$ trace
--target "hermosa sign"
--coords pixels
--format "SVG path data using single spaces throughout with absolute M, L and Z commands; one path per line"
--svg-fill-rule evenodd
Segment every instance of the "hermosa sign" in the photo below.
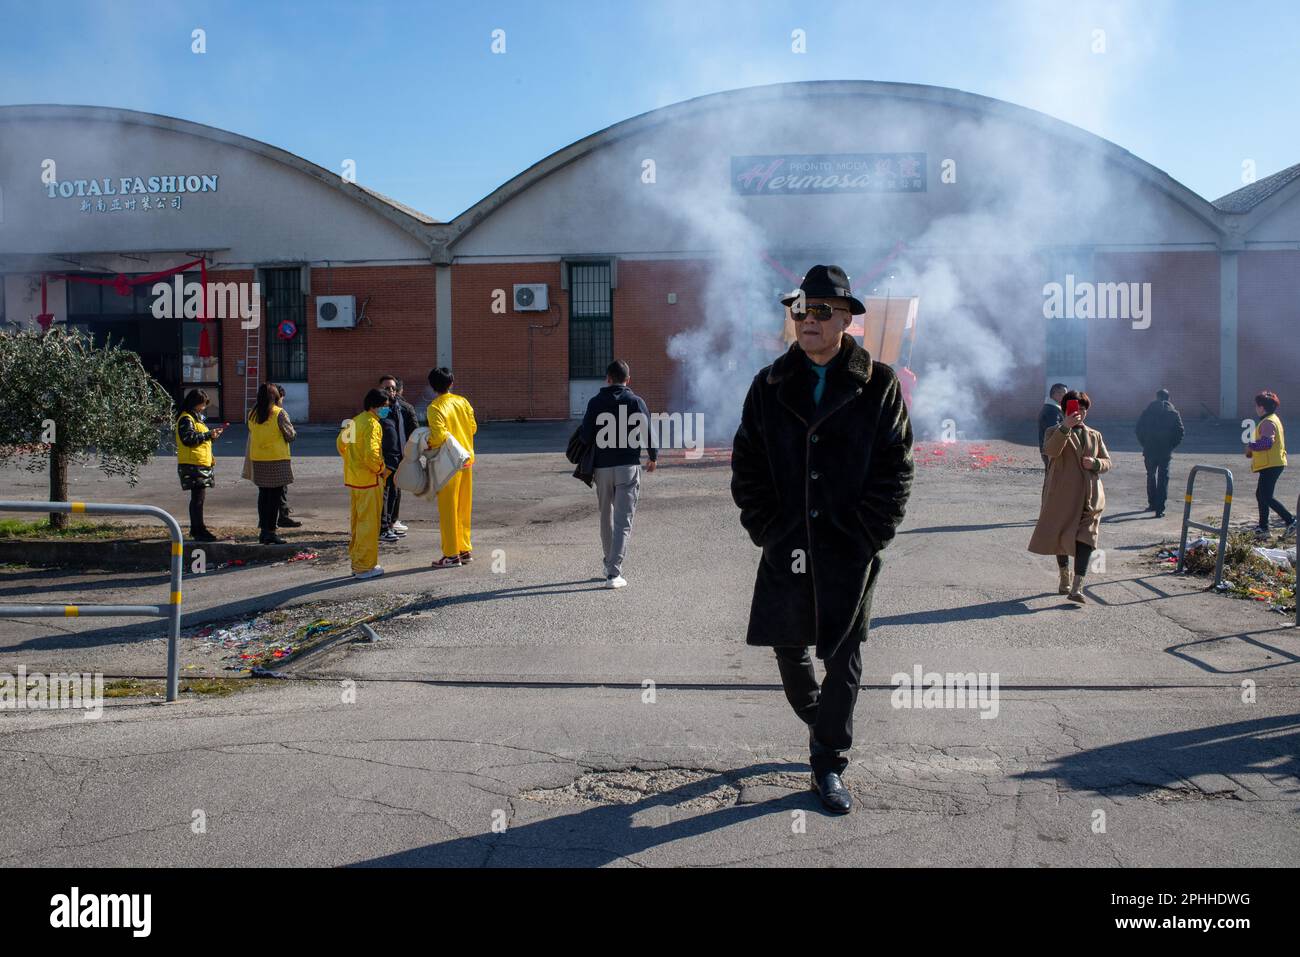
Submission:
M 141 194 L 217 192 L 218 188 L 218 175 L 214 174 L 198 175 L 171 175 L 140 177 L 125 176 L 113 178 L 66 180 L 46 183 L 47 196 L 52 199 L 58 197 L 66 198 Z
M 731 161 L 732 191 L 744 195 L 782 195 L 820 193 L 905 192 L 926 192 L 926 153 L 910 153 L 732 156 Z

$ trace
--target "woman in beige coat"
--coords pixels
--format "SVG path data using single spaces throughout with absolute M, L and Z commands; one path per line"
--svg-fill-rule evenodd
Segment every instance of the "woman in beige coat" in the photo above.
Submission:
M 1086 392 L 1069 391 L 1062 399 L 1063 409 L 1073 400 L 1078 401 L 1078 411 L 1045 433 L 1044 452 L 1049 461 L 1038 520 L 1028 548 L 1031 553 L 1056 556 L 1059 570 L 1059 593 L 1078 603 L 1085 602 L 1082 587 L 1091 555 L 1097 544 L 1100 521 L 1105 505 L 1105 495 L 1100 476 L 1111 469 L 1111 461 L 1101 433 L 1082 424 L 1091 404 Z M 1075 557 L 1074 576 L 1070 580 L 1068 564 L 1070 554 Z

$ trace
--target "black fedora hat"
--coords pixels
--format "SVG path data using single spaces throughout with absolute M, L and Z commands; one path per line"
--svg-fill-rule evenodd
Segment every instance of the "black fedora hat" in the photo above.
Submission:
M 836 265 L 819 265 L 812 266 L 803 277 L 800 288 L 806 298 L 843 298 L 849 301 L 851 314 L 858 315 L 865 313 L 866 309 L 864 304 L 852 294 L 849 280 L 843 269 Z M 781 303 L 786 306 L 791 306 L 798 298 L 796 293 L 781 298 Z

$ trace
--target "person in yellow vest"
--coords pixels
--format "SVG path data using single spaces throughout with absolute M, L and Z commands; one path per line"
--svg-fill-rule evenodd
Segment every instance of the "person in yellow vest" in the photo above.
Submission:
M 345 423 L 336 440 L 336 448 L 343 459 L 344 481 L 350 492 L 350 533 L 349 552 L 353 577 L 365 580 L 383 575 L 384 571 L 378 564 L 380 529 L 385 497 L 385 485 L 389 470 L 385 464 L 382 452 L 382 430 L 379 413 L 388 414 L 388 396 L 377 389 L 370 389 L 364 399 L 363 412 Z
M 259 542 L 263 544 L 287 544 L 276 532 L 281 498 L 286 486 L 293 482 L 289 444 L 296 438 L 296 432 L 288 416 L 279 404 L 279 392 L 272 384 L 264 383 L 259 386 L 255 405 L 247 420 L 249 431 L 248 460 L 249 468 L 245 475 L 258 487 Z
M 1274 497 L 1277 483 L 1287 463 L 1284 432 L 1281 420 L 1276 414 L 1281 402 L 1276 394 L 1266 390 L 1254 397 L 1258 419 L 1251 442 L 1246 445 L 1245 455 L 1252 460 L 1252 472 L 1258 474 L 1256 497 L 1259 510 L 1259 523 L 1256 530 L 1256 538 L 1265 540 L 1268 536 L 1270 511 L 1276 511 L 1283 521 L 1285 527 L 1284 536 L 1294 534 L 1296 530 L 1296 518 Z
M 210 429 L 205 423 L 204 413 L 210 402 L 209 396 L 202 390 L 190 390 L 184 398 L 176 422 L 174 432 L 178 473 L 182 489 L 190 492 L 189 515 L 191 540 L 198 542 L 217 542 L 217 537 L 206 527 L 203 513 L 206 490 L 214 485 L 214 460 L 211 442 L 222 435 L 224 428 Z
M 472 561 L 471 525 L 472 499 L 472 467 L 474 460 L 473 437 L 478 428 L 472 406 L 466 399 L 451 392 L 454 378 L 450 368 L 440 367 L 429 372 L 428 381 L 436 396 L 426 410 L 429 431 L 428 448 L 434 454 L 451 435 L 470 453 L 466 464 L 437 494 L 441 539 L 442 557 L 432 562 L 434 568 L 458 567 Z

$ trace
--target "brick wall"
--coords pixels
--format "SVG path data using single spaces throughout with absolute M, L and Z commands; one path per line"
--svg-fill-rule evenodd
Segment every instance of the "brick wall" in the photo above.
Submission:
M 381 374 L 394 374 L 405 380 L 405 394 L 421 414 L 430 396 L 426 376 L 436 364 L 435 268 L 431 265 L 359 266 L 312 269 L 312 294 L 304 298 L 304 310 L 300 325 L 307 332 L 309 421 L 317 423 L 337 422 L 358 412 L 367 389 L 375 387 Z M 236 373 L 237 363 L 245 357 L 245 333 L 236 317 L 223 321 L 223 417 L 239 421 L 244 405 L 244 375 Z M 315 327 L 315 297 L 319 295 L 354 295 L 359 312 L 367 297 L 366 320 L 353 329 L 322 329 Z M 254 281 L 252 271 L 209 272 L 213 281 Z M 265 361 L 265 337 L 261 350 Z
M 558 419 L 568 418 L 568 296 L 560 287 L 560 262 L 539 263 L 461 264 L 452 265 L 453 369 L 456 379 L 455 389 L 472 403 L 480 420 L 525 418 Z M 513 285 L 519 283 L 548 283 L 549 312 L 516 312 L 513 308 Z M 492 312 L 494 291 L 503 290 L 506 313 Z M 532 341 L 531 377 L 529 353 L 530 334 Z M 546 326 L 530 333 L 529 326 Z
M 1297 337 L 1300 333 L 1300 250 L 1250 251 L 1238 255 L 1238 415 L 1244 418 L 1254 415 L 1253 396 L 1263 389 L 1275 391 L 1283 401 L 1282 414 L 1293 413 L 1300 405 L 1300 374 L 1297 370 Z
M 1160 386 L 1170 390 L 1173 403 L 1188 421 L 1218 414 L 1220 381 L 1219 366 L 1219 260 L 1216 252 L 1181 252 L 1173 253 L 1097 253 L 1094 271 L 1088 278 L 1096 282 L 1151 282 L 1151 326 L 1143 330 L 1133 329 L 1129 320 L 1094 320 L 1089 324 L 1087 386 L 1099 418 L 1135 420 Z

